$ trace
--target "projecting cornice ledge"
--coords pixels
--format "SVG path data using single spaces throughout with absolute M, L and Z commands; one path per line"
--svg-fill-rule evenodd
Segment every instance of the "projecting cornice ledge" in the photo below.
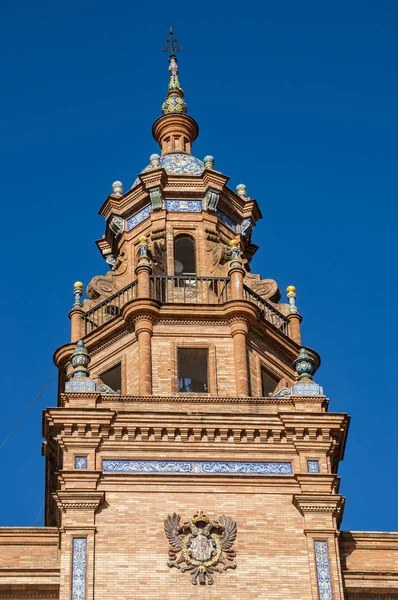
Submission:
M 293 503 L 299 511 L 304 517 L 310 513 L 330 513 L 332 517 L 336 517 L 338 525 L 340 523 L 342 516 L 345 500 L 345 498 L 339 494 L 332 494 L 328 495 L 324 494 L 300 494 L 293 496 Z

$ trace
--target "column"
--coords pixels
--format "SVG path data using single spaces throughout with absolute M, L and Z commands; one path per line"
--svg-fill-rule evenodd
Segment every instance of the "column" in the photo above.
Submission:
M 229 321 L 234 347 L 234 357 L 236 380 L 236 395 L 239 397 L 247 397 L 249 393 L 248 377 L 247 348 L 246 340 L 248 331 L 248 324 L 246 319 L 242 317 L 234 317 Z
M 243 279 L 245 272 L 242 266 L 240 258 L 239 242 L 236 240 L 231 240 L 230 244 L 230 248 L 231 260 L 228 275 L 231 279 L 230 283 L 231 297 L 232 300 L 239 300 L 244 298 L 243 290 Z
M 302 319 L 301 315 L 299 313 L 295 303 L 296 295 L 296 288 L 293 286 L 287 286 L 287 297 L 289 301 L 289 313 L 287 317 L 289 322 L 289 337 L 295 342 L 299 345 L 301 345 L 301 330 L 300 326 Z
M 141 315 L 136 317 L 134 321 L 135 325 L 135 331 L 138 339 L 139 361 L 139 395 L 146 396 L 152 395 L 152 364 L 151 339 L 153 332 L 153 319 L 149 316 L 145 315 Z
M 71 319 L 71 343 L 76 342 L 82 338 L 85 335 L 84 328 L 83 316 L 84 312 L 82 306 L 83 283 L 79 282 L 75 282 L 74 287 L 74 295 L 75 301 L 73 306 L 69 314 L 69 318 Z
M 150 275 L 152 271 L 151 266 L 150 260 L 148 254 L 148 244 L 146 236 L 142 236 L 139 238 L 138 253 L 138 265 L 135 271 L 137 276 L 137 298 L 150 298 Z

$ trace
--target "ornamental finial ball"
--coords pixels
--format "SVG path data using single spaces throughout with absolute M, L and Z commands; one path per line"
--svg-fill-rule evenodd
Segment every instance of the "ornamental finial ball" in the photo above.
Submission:
M 234 246 L 239 244 L 238 240 L 234 239 L 230 241 L 230 245 Z
M 246 197 L 247 193 L 247 189 L 246 185 L 242 184 L 238 184 L 236 188 L 236 193 L 237 191 L 238 196 L 242 197 Z
M 118 181 L 113 182 L 112 187 L 112 193 L 116 195 L 122 195 L 123 193 L 123 186 L 122 182 L 117 180 Z
M 210 155 L 206 155 L 203 160 L 203 162 L 206 170 L 207 169 L 213 169 L 214 167 L 215 161 L 214 157 Z
M 83 290 L 83 283 L 79 281 L 78 281 L 74 283 L 74 289 L 78 289 Z
M 156 168 L 160 167 L 160 162 L 161 158 L 160 155 L 155 153 L 150 156 L 150 163 L 151 167 Z
M 144 235 L 139 238 L 139 242 L 145 242 L 147 241 L 147 237 Z
M 288 293 L 291 292 L 296 292 L 296 290 L 295 286 L 291 285 L 289 285 L 286 289 L 286 290 Z

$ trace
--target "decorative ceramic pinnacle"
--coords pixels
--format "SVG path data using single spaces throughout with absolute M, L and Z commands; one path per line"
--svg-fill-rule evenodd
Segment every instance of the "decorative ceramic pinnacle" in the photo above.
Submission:
M 148 254 L 148 242 L 146 236 L 142 236 L 139 238 L 138 251 L 138 266 L 144 266 L 142 265 L 149 266 L 150 262 Z
M 312 381 L 312 376 L 315 371 L 315 362 L 311 356 L 307 352 L 306 348 L 302 347 L 300 350 L 298 357 L 294 360 L 293 365 L 299 377 L 299 381 Z
M 239 197 L 245 198 L 247 195 L 247 187 L 243 184 L 238 184 L 236 187 L 236 191 Z
M 231 260 L 234 261 L 238 260 L 240 255 L 239 241 L 235 239 L 234 239 L 230 241 L 230 246 Z
M 215 160 L 213 156 L 209 155 L 206 155 L 203 160 L 204 165 L 205 169 L 214 169 Z
M 112 191 L 113 195 L 120 196 L 123 194 L 123 185 L 121 181 L 114 181 L 112 185 Z
M 187 105 L 183 98 L 184 97 L 184 93 L 179 81 L 179 71 L 177 62 L 177 58 L 173 53 L 169 57 L 169 69 L 170 78 L 167 97 L 162 105 L 162 110 L 163 114 L 171 114 L 175 113 L 179 114 L 183 114 L 187 112 Z
M 150 156 L 150 164 L 152 168 L 159 168 L 160 166 L 160 155 L 155 153 Z
M 289 307 L 289 312 L 292 314 L 298 313 L 298 311 L 297 307 L 295 303 L 296 297 L 296 288 L 292 285 L 287 287 L 286 292 L 287 290 L 287 297 L 289 301 L 290 306 Z
M 74 369 L 71 378 L 65 383 L 65 392 L 95 392 L 97 389 L 96 383 L 89 378 L 88 366 L 91 360 L 87 349 L 84 344 L 83 340 L 79 340 L 71 357 L 71 363 Z
M 79 340 L 73 353 L 71 359 L 71 363 L 74 369 L 72 376 L 72 378 L 79 377 L 88 377 L 88 366 L 91 359 L 87 349 L 84 344 L 83 340 Z
M 82 306 L 83 287 L 83 283 L 78 281 L 74 283 L 74 297 L 75 301 L 74 302 L 74 306 Z

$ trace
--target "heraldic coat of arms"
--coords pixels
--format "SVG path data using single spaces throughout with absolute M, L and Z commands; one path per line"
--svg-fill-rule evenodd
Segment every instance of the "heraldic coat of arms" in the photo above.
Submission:
M 210 521 L 209 517 L 201 511 L 197 511 L 193 516 L 190 522 L 180 524 L 181 517 L 175 513 L 168 516 L 164 523 L 165 534 L 170 543 L 168 567 L 175 567 L 183 572 L 191 572 L 193 584 L 213 584 L 213 573 L 220 573 L 228 569 L 233 569 L 237 566 L 235 562 L 236 552 L 231 548 L 236 538 L 237 532 L 236 522 L 229 517 L 223 515 L 216 521 Z

